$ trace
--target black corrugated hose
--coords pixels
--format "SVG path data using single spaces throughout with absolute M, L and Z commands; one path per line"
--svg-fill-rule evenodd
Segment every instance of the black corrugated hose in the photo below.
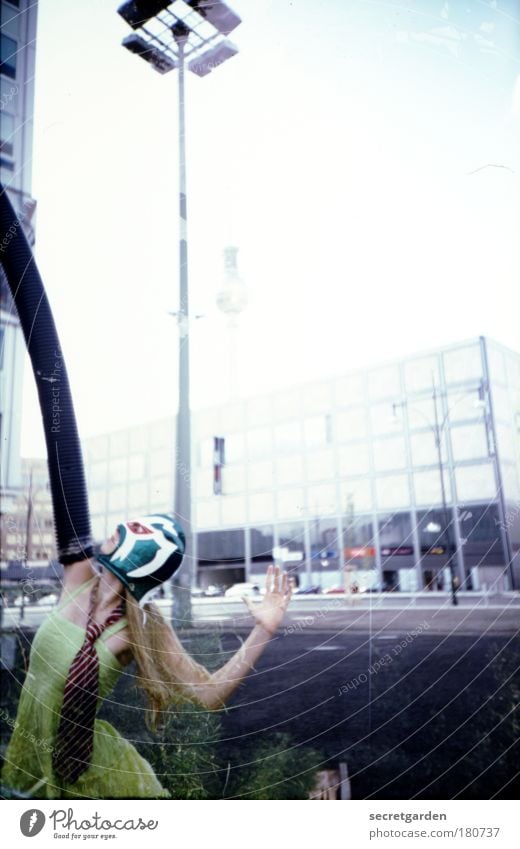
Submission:
M 5 190 L 0 183 L 0 258 L 22 327 L 37 386 L 45 436 L 59 560 L 64 565 L 90 557 L 94 554 L 88 501 L 81 450 L 67 373 L 51 309 L 31 249 Z

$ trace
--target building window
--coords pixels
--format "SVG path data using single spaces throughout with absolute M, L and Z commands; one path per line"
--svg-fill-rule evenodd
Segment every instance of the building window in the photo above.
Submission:
M 492 463 L 484 463 L 479 465 L 474 465 L 462 466 L 456 469 L 456 478 L 457 494 L 460 501 L 474 501 L 486 499 L 495 499 L 497 496 L 495 479 Z
M 379 539 L 381 550 L 382 557 L 399 556 L 408 556 L 413 555 L 413 550 L 412 527 L 411 518 L 409 513 L 396 513 L 387 515 L 380 516 L 378 521 L 379 529 Z
M 400 381 L 399 370 L 397 366 L 387 366 L 373 371 L 368 374 L 368 381 L 369 393 L 371 400 L 376 400 L 384 398 L 392 398 L 398 396 L 400 392 Z
M 13 79 L 16 79 L 16 61 L 17 45 L 16 41 L 8 36 L 2 34 L 0 37 L 0 73 Z
M 338 438 L 339 442 L 344 442 L 356 439 L 362 439 L 367 437 L 367 430 L 366 413 L 364 407 L 359 407 L 338 414 L 336 422 Z
M 478 343 L 443 353 L 446 383 L 450 384 L 463 382 L 481 377 L 482 373 L 482 367 L 480 349 Z
M 287 485 L 301 482 L 303 478 L 303 462 L 301 457 L 297 455 L 291 455 L 287 456 L 281 455 L 277 459 L 276 468 L 278 485 Z
M 440 475 L 440 468 L 430 470 L 421 472 L 415 472 L 413 479 L 416 503 L 419 505 L 430 505 L 442 503 L 442 491 Z M 450 479 L 445 466 L 443 468 L 445 491 L 445 496 L 448 501 L 452 501 L 452 495 L 450 485 Z
M 2 115 L 0 134 L 0 151 L 7 156 L 13 156 L 13 141 L 15 121 L 14 120 L 14 116 L 4 111 L 3 110 Z
M 341 538 L 338 534 L 338 527 L 335 519 L 327 520 L 316 518 L 310 522 L 309 531 L 310 535 L 312 579 L 311 584 L 318 585 L 324 588 L 331 588 L 340 582 L 339 570 L 340 562 Z
M 364 442 L 359 442 L 346 445 L 339 448 L 338 456 L 339 462 L 339 472 L 342 477 L 349 477 L 356 475 L 367 474 L 370 470 L 370 460 L 368 448 L 368 444 Z
M 318 416 L 306 419 L 304 423 L 305 441 L 307 448 L 320 447 L 332 441 L 332 436 L 330 415 L 325 416 Z
M 213 494 L 218 495 L 222 494 L 222 468 L 225 464 L 225 441 L 224 437 L 214 436 L 213 459 Z
M 371 485 L 371 481 L 365 478 L 349 479 L 341 483 L 340 490 L 340 508 L 345 510 L 351 507 L 355 512 L 372 510 L 373 504 Z
M 248 451 L 249 457 L 252 459 L 269 456 L 271 455 L 272 451 L 271 431 L 267 428 L 254 428 L 247 433 Z
M 245 524 L 246 516 L 246 503 L 244 498 L 235 496 L 231 497 L 227 495 L 223 501 L 221 510 L 222 522 L 224 525 Z
M 352 502 L 347 508 L 342 519 L 344 557 L 347 569 L 363 565 L 368 568 L 372 565 L 375 554 L 375 538 L 371 518 L 367 516 L 356 516 Z
M 273 532 L 273 528 L 270 524 L 262 527 L 252 527 L 250 531 L 251 547 L 251 558 L 252 564 L 256 563 L 261 564 L 260 571 L 265 571 L 263 564 L 272 562 L 273 558 L 274 539 Z M 253 564 L 253 572 L 255 570 Z
M 327 483 L 308 487 L 307 492 L 308 511 L 313 517 L 317 516 L 330 515 L 336 513 L 337 507 L 336 488 L 334 484 Z
M 238 433 L 226 437 L 225 450 L 225 461 L 227 465 L 234 463 L 238 463 L 244 461 L 245 451 L 245 441 L 243 433 Z
M 13 6 L 19 6 L 18 2 L 15 3 L 14 0 L 10 0 L 10 4 L 2 1 L 0 4 L 0 20 L 1 22 L 0 31 L 6 35 L 8 35 L 15 39 L 19 38 L 20 26 L 20 14 L 16 12 Z
M 376 471 L 386 471 L 402 469 L 406 467 L 406 461 L 405 444 L 402 436 L 397 436 L 379 440 L 375 439 L 373 444 L 374 460 L 374 466 Z
M 282 518 L 290 518 L 302 515 L 305 503 L 305 497 L 303 489 L 299 488 L 293 488 L 295 489 L 277 490 L 277 496 L 278 516 Z
M 410 501 L 408 478 L 406 475 L 392 475 L 383 477 L 377 479 L 376 484 L 376 495 L 379 509 L 397 508 L 409 505 Z
M 273 463 L 269 460 L 265 461 L 252 463 L 248 466 L 248 485 L 250 490 L 272 488 L 274 484 L 273 467 Z
M 274 516 L 274 500 L 272 492 L 263 492 L 265 493 L 250 494 L 248 499 L 249 515 L 249 520 L 253 522 L 262 522 L 269 521 Z
M 224 531 L 219 531 L 200 533 L 198 535 L 198 554 L 199 564 L 205 565 L 209 565 L 216 562 L 226 562 L 243 561 L 245 558 L 245 538 L 243 529 L 232 529 Z
M 446 514 L 443 510 L 430 510 L 417 513 L 417 523 L 420 549 L 422 554 L 440 555 L 446 553 L 449 541 L 453 551 L 454 531 L 452 524 L 452 515 L 451 508 L 447 508 Z
M 275 438 L 277 450 L 281 452 L 297 450 L 301 450 L 301 428 L 300 421 L 286 422 L 275 426 Z
M 451 429 L 451 439 L 454 458 L 455 462 L 466 460 L 484 459 L 488 457 L 489 452 L 485 428 L 482 423 L 476 423 L 472 425 L 455 427 Z
M 278 545 L 273 551 L 276 560 L 290 576 L 294 577 L 298 586 L 299 584 L 299 574 L 303 571 L 306 557 L 306 550 L 304 536 L 305 527 L 303 523 L 278 525 Z

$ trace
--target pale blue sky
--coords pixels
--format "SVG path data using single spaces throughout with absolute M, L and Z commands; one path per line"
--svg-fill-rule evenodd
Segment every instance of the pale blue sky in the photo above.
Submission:
M 228 396 L 228 364 L 225 320 L 215 312 L 215 296 L 223 275 L 222 250 L 229 241 L 239 246 L 239 270 L 249 289 L 250 302 L 240 321 L 237 343 L 239 393 L 249 394 L 316 377 L 330 375 L 484 333 L 511 347 L 520 349 L 518 285 L 520 266 L 520 21 L 515 2 L 400 2 L 361 0 L 239 0 L 231 4 L 244 20 L 232 36 L 241 53 L 203 79 L 188 75 L 187 116 L 190 283 L 192 312 L 206 314 L 192 329 L 192 392 L 194 407 L 206 406 Z M 37 257 L 54 309 L 69 370 L 82 436 L 168 415 L 177 405 L 176 324 L 165 312 L 177 303 L 177 81 L 175 71 L 162 77 L 119 45 L 129 30 L 112 1 L 90 0 L 88 4 L 40 0 L 38 39 L 33 191 L 38 201 Z M 28 371 L 22 453 L 44 453 L 31 375 Z

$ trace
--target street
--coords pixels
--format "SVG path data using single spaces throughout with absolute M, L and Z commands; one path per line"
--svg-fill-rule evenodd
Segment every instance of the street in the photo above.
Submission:
M 334 623 L 316 613 L 305 620 L 293 613 L 265 653 L 257 668 L 240 688 L 224 718 L 225 746 L 239 762 L 245 762 L 259 740 L 280 733 L 288 734 L 292 745 L 315 748 L 327 763 L 347 762 L 354 798 L 476 798 L 514 798 L 518 750 L 518 723 L 513 720 L 518 697 L 518 670 L 520 659 L 517 610 L 458 610 L 419 611 L 333 612 Z M 238 637 L 226 632 L 222 643 L 229 653 L 240 647 Z

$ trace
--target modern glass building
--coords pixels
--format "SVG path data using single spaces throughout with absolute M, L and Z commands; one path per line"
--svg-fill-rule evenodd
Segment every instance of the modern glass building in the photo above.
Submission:
M 293 574 L 301 586 L 340 587 L 355 581 L 359 587 L 388 590 L 448 589 L 451 563 L 463 589 L 510 589 L 520 584 L 520 355 L 486 339 L 480 338 L 363 370 L 194 413 L 192 481 L 194 544 L 199 586 L 228 585 L 242 580 L 261 580 L 268 562 L 278 562 Z M 171 508 L 173 503 L 174 421 L 167 420 L 87 440 L 85 450 L 95 532 L 101 539 L 124 515 Z
M 33 115 L 37 11 L 37 0 L 0 0 L 1 28 L 0 49 L 0 174 L 2 185 L 6 187 L 17 217 L 31 244 L 34 244 L 34 219 L 36 203 L 31 194 Z M 0 458 L 2 510 L 9 510 L 13 504 L 22 483 L 20 453 L 22 393 L 25 346 L 18 319 L 3 272 L 0 266 Z M 6 239 L 15 238 L 15 233 L 1 234 L 0 252 Z

